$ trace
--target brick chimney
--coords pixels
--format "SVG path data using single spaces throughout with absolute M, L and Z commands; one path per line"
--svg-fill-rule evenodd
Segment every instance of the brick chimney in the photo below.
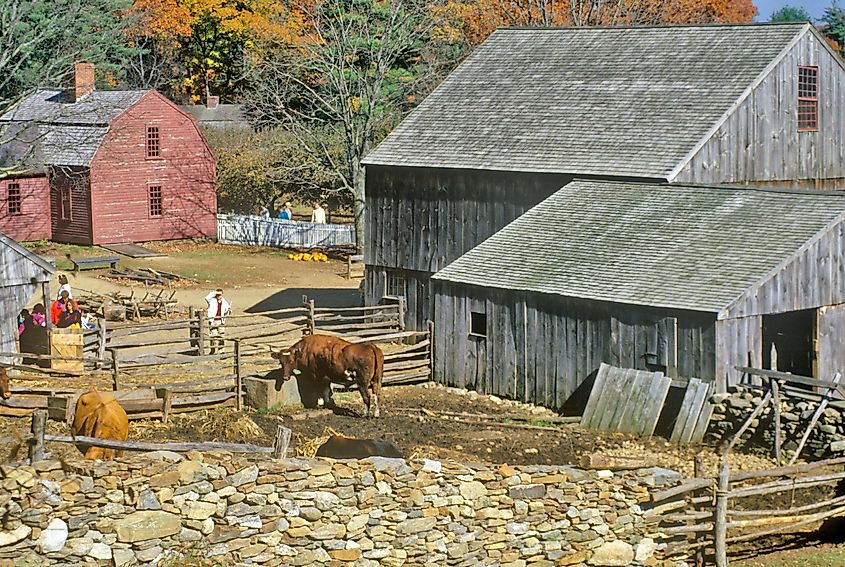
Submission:
M 94 64 L 88 63 L 76 63 L 74 66 L 73 86 L 67 92 L 68 98 L 70 102 L 75 102 L 79 100 L 84 96 L 94 90 L 95 76 L 95 68 Z
M 218 107 L 219 105 L 219 96 L 217 96 L 207 95 L 206 102 L 206 107 L 209 109 L 213 109 Z

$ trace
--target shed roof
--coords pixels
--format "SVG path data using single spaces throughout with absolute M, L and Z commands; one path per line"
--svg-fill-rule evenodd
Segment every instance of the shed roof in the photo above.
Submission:
M 718 312 L 792 256 L 814 237 L 845 217 L 845 193 L 806 192 L 744 187 L 719 187 L 576 180 L 522 215 L 506 227 L 434 275 L 435 279 L 487 287 L 520 290 L 600 301 Z
M 246 110 L 246 106 L 241 104 L 219 104 L 218 106 L 209 108 L 207 105 L 182 105 L 180 108 L 194 117 L 198 123 L 203 126 L 222 127 L 244 127 L 249 126 L 249 118 Z
M 0 287 L 31 284 L 51 281 L 51 276 L 55 273 L 56 269 L 52 263 L 22 246 L 16 241 L 0 231 L 0 255 L 4 260 L 0 265 Z
M 811 26 L 805 22 L 780 24 L 602 28 L 500 29 L 493 33 L 364 160 L 364 164 L 570 173 L 584 175 L 613 175 L 667 179 L 714 127 L 751 89 Z
M 151 90 L 104 91 L 92 91 L 76 102 L 69 102 L 63 89 L 41 89 L 22 100 L 0 117 L 0 126 L 5 132 L 17 128 L 21 133 L 17 136 L 28 142 L 14 145 L 12 150 L 5 152 L 3 164 L 12 160 L 36 165 L 87 166 L 105 137 L 110 123 Z M 37 145 L 38 151 L 32 152 L 31 144 Z

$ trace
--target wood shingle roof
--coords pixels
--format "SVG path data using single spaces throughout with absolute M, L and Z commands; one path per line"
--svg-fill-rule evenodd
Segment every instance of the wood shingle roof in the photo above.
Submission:
M 486 287 L 535 292 L 600 301 L 694 310 L 718 313 L 812 240 L 845 217 L 845 194 L 741 187 L 721 187 L 575 180 L 433 276 L 434 279 Z
M 380 165 L 480 169 L 625 176 L 667 179 L 714 127 L 751 89 L 810 26 L 805 23 L 780 24 L 610 28 L 504 29 L 494 32 L 363 161 L 368 165 Z

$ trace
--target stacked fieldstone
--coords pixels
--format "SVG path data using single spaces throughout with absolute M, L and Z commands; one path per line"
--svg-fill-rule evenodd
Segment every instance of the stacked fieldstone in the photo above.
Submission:
M 618 566 L 659 564 L 659 541 L 640 506 L 649 500 L 650 490 L 678 480 L 661 469 L 621 473 L 538 466 L 489 468 L 450 462 L 373 458 L 363 461 L 245 459 L 222 453 L 189 453 L 185 458 L 174 453 L 158 452 L 108 463 L 43 461 L 28 465 L 0 466 L 0 564 L 10 558 L 39 565 L 91 564 L 125 566 L 153 565 L 173 555 L 217 557 L 221 564 L 292 565 L 334 564 L 377 565 L 571 565 Z
M 714 404 L 714 411 L 708 429 L 708 439 L 714 444 L 729 441 L 763 399 L 764 393 L 761 389 L 742 386 L 735 386 L 730 388 L 728 393 L 714 395 L 711 400 Z M 801 454 L 801 459 L 814 460 L 841 455 L 845 450 L 845 411 L 841 402 L 836 402 L 825 409 L 813 430 Z M 819 405 L 818 401 L 785 395 L 781 401 L 782 447 L 786 455 L 791 455 L 797 447 Z M 770 454 L 774 445 L 773 404 L 769 403 L 760 415 L 752 421 L 748 430 L 743 434 L 741 446 L 754 451 Z M 809 392 L 804 397 L 811 397 Z

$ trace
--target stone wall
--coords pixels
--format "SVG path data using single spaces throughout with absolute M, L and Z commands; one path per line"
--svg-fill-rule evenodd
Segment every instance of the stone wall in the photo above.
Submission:
M 708 430 L 707 440 L 714 445 L 729 441 L 763 399 L 764 393 L 762 389 L 743 386 L 734 386 L 726 393 L 713 395 L 714 410 Z M 801 454 L 801 459 L 812 460 L 841 456 L 845 449 L 845 414 L 840 402 L 836 402 L 835 407 L 828 406 L 822 414 Z M 792 456 L 819 405 L 818 401 L 785 395 L 781 402 L 781 418 L 783 437 L 782 447 L 786 456 Z M 773 405 L 771 402 L 751 424 L 738 445 L 745 449 L 770 454 L 774 448 Z M 813 395 L 808 391 L 803 397 Z
M 42 461 L 29 465 L 0 465 L 0 566 L 12 558 L 24 565 L 154 565 L 177 554 L 216 558 L 221 565 L 251 564 L 264 566 L 329 564 L 382 565 L 575 565 L 614 566 L 659 564 L 659 547 L 641 508 L 653 488 L 677 482 L 677 475 L 659 468 L 623 473 L 537 466 L 492 468 L 449 462 L 373 458 L 363 461 L 246 459 L 222 453 L 190 453 L 185 457 L 165 451 L 107 463 Z

